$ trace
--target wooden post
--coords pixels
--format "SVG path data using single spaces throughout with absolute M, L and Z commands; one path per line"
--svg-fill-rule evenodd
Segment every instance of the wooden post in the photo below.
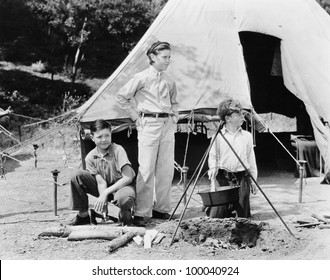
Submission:
M 35 168 L 37 168 L 37 160 L 38 162 L 37 157 L 37 153 L 38 145 L 37 144 L 33 144 L 34 150 L 34 156 L 35 164 Z
M 56 169 L 52 171 L 54 182 L 54 215 L 57 216 L 57 181 L 58 173 L 59 175 L 60 171 L 56 170 Z
M 307 162 L 308 161 L 302 160 L 297 161 L 299 162 L 299 179 L 300 177 L 299 184 L 299 200 L 298 198 L 299 203 L 302 203 L 302 199 L 303 183 L 303 178 L 307 176 L 306 172 L 305 165 Z

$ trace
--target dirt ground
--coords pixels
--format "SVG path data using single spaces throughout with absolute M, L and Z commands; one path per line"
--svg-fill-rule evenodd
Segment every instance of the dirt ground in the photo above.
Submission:
M 38 151 L 38 160 L 36 169 L 32 149 L 19 152 L 14 155 L 15 160 L 8 158 L 4 164 L 5 178 L 0 179 L 0 259 L 5 260 L 104 260 L 112 259 L 135 260 L 147 259 L 160 260 L 189 259 L 234 260 L 258 259 L 267 260 L 271 259 L 282 260 L 330 260 L 330 229 L 322 229 L 318 227 L 298 228 L 297 220 L 316 221 L 311 214 L 330 215 L 330 185 L 320 185 L 321 178 L 308 178 L 304 181 L 302 203 L 298 203 L 299 187 L 299 180 L 293 176 L 293 172 L 275 171 L 264 171 L 260 168 L 259 182 L 260 186 L 278 213 L 278 216 L 260 191 L 251 198 L 252 218 L 245 222 L 261 229 L 254 246 L 244 243 L 236 244 L 231 242 L 233 229 L 241 220 L 232 218 L 215 221 L 206 218 L 202 208 L 202 202 L 197 192 L 208 183 L 204 181 L 198 184 L 195 189 L 172 245 L 170 243 L 174 232 L 178 225 L 178 220 L 183 210 L 183 203 L 180 203 L 173 220 L 164 222 L 154 219 L 147 229 L 154 229 L 165 234 L 165 238 L 158 244 L 146 249 L 132 241 L 110 254 L 106 248 L 110 241 L 97 239 L 78 241 L 70 241 L 61 237 L 37 237 L 49 228 L 58 227 L 73 219 L 75 213 L 68 209 L 69 197 L 69 180 L 71 175 L 80 164 L 79 149 L 64 153 L 60 149 L 56 151 L 40 147 Z M 177 184 L 178 179 L 173 185 L 172 200 L 173 208 L 177 205 L 182 193 L 182 184 Z M 59 169 L 57 196 L 57 217 L 54 212 L 54 183 L 51 171 Z M 103 227 L 117 226 L 113 224 L 102 224 Z M 93 205 L 93 197 L 89 202 Z

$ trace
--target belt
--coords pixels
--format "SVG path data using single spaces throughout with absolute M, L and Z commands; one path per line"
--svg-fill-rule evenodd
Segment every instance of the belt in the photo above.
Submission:
M 248 177 L 248 175 L 246 171 L 231 172 L 226 170 L 220 169 L 219 169 L 217 177 L 217 180 L 223 180 L 223 179 L 227 181 L 233 182 L 240 183 L 243 177 Z
M 142 113 L 142 116 L 147 117 L 163 118 L 166 118 L 170 115 L 167 113 Z

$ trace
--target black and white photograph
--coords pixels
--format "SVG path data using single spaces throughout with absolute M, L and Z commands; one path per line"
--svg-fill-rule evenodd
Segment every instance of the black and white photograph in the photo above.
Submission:
M 3 263 L 2 278 L 6 280 L 24 277 L 33 279 L 78 277 L 82 280 L 109 277 L 116 279 L 177 279 L 231 277 L 271 277 L 324 277 L 330 256 L 330 0 L 0 0 L 0 258 Z

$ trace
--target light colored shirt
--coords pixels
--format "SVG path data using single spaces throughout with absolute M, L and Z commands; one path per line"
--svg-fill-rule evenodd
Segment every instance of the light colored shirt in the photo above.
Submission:
M 86 170 L 90 172 L 93 175 L 100 174 L 105 181 L 107 182 L 108 186 L 112 185 L 122 177 L 122 171 L 123 166 L 128 165 L 132 165 L 131 164 L 123 147 L 117 144 L 113 143 L 109 146 L 108 152 L 104 155 L 100 154 L 96 147 L 88 153 L 85 159 L 86 163 Z
M 116 100 L 120 105 L 128 114 L 133 121 L 137 119 L 141 113 L 160 113 L 177 114 L 177 90 L 175 82 L 164 72 L 158 72 L 154 67 L 150 66 L 150 67 L 132 77 L 119 91 L 116 95 Z M 162 89 L 162 95 L 159 91 L 160 81 L 159 75 L 165 85 L 165 93 Z
M 240 128 L 234 133 L 229 132 L 224 125 L 221 131 L 224 136 L 228 141 L 245 166 L 247 168 L 254 179 L 257 180 L 258 171 L 257 170 L 255 155 L 253 145 L 253 139 L 251 133 Z M 209 166 L 209 169 L 224 169 L 233 172 L 246 171 L 232 150 L 227 143 L 219 133 L 210 150 L 208 162 Z

